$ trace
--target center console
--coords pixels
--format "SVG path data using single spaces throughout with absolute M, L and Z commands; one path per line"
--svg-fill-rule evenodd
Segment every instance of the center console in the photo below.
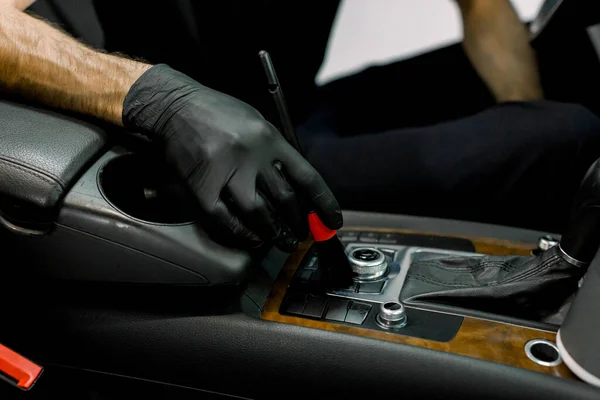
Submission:
M 274 287 L 262 313 L 263 319 L 416 346 L 482 359 L 570 379 L 576 379 L 555 354 L 555 346 L 557 326 L 498 315 L 482 313 L 467 309 L 412 306 L 401 302 L 402 290 L 412 263 L 426 257 L 477 257 L 511 254 L 530 258 L 538 248 L 536 243 L 513 242 L 481 237 L 440 235 L 432 233 L 380 228 L 349 228 L 339 233 L 350 259 L 356 258 L 361 261 L 369 258 L 369 263 L 358 262 L 362 273 L 355 276 L 354 283 L 351 287 L 333 290 L 327 288 L 320 280 L 321 273 L 313 246 L 306 244 L 300 253 L 290 257 Z M 537 344 L 540 360 L 526 349 Z M 367 276 L 369 269 L 376 272 Z
M 372 227 L 347 228 L 340 233 L 353 278 L 352 284 L 340 288 L 326 278 L 329 258 L 319 257 L 320 247 L 307 242 L 302 252 L 290 258 L 272 292 L 262 314 L 263 319 L 417 346 L 472 357 L 570 379 L 577 379 L 563 363 L 556 342 L 556 334 L 600 245 L 600 160 L 588 170 L 576 196 L 569 223 L 560 240 L 548 235 L 540 236 L 537 242 L 524 243 L 473 236 Z

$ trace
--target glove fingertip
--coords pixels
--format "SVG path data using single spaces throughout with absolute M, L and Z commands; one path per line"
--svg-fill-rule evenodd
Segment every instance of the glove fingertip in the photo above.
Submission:
M 342 211 L 339 209 L 335 211 L 335 215 L 332 219 L 331 225 L 331 229 L 340 230 L 343 226 L 343 220 Z
M 333 210 L 330 209 L 326 211 L 318 211 L 317 213 L 319 217 L 325 226 L 330 229 L 335 230 L 341 229 L 343 226 L 343 217 L 341 209 L 338 208 Z

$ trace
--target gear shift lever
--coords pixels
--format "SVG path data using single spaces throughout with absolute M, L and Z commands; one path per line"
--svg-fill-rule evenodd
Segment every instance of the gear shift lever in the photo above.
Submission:
M 477 310 L 560 325 L 574 293 L 578 291 L 578 285 L 600 246 L 600 158 L 589 169 L 583 180 L 575 199 L 568 226 L 558 246 L 554 246 L 534 257 L 513 256 L 457 257 L 440 257 L 433 255 L 428 259 L 413 261 L 407 274 L 400 298 L 407 305 L 421 306 L 425 303 L 434 303 Z
M 584 178 L 577 194 L 571 214 L 569 223 L 560 243 L 560 250 L 566 261 L 581 267 L 587 268 L 594 257 L 600 245 L 600 158 L 589 169 Z

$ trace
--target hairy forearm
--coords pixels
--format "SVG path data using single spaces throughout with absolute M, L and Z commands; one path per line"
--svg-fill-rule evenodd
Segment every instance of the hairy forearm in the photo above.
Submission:
M 531 100 L 543 97 L 536 58 L 534 52 L 529 43 L 529 33 L 526 27 L 520 20 L 509 0 L 457 0 L 462 14 L 464 31 L 464 39 L 463 44 L 466 53 L 474 67 L 495 96 L 498 101 L 521 100 Z
M 32 4 L 37 0 L 0 0 L 0 3 L 9 4 L 11 4 L 19 10 L 23 11 L 24 10 Z
M 22 95 L 51 106 L 94 116 L 118 125 L 122 125 L 122 107 L 123 101 L 132 84 L 151 66 L 121 57 L 101 53 L 89 48 L 44 22 L 24 13 L 12 6 L 4 6 L 0 4 L 0 88 Z

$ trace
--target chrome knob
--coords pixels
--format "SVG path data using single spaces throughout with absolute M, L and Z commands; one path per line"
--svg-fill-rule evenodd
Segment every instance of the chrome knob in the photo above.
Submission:
M 394 302 L 385 302 L 380 305 L 380 309 L 376 319 L 377 324 L 385 328 L 401 328 L 407 325 L 407 318 L 405 308 L 401 303 L 393 301 Z
M 380 250 L 373 248 L 356 248 L 349 253 L 348 258 L 356 279 L 361 280 L 372 280 L 377 279 L 385 275 L 387 271 L 387 261 L 385 255 Z

